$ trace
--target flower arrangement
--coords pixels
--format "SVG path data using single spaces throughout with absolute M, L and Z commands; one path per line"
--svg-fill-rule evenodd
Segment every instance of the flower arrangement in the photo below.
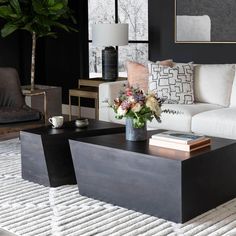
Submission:
M 152 121 L 154 117 L 159 122 L 161 122 L 161 112 L 171 113 L 173 111 L 167 110 L 162 110 L 161 107 L 165 99 L 159 99 L 156 93 L 145 94 L 142 89 L 132 87 L 128 87 L 124 85 L 124 88 L 120 92 L 119 96 L 114 100 L 114 104 L 111 105 L 116 114 L 116 119 L 121 119 L 124 117 L 132 119 L 134 128 L 140 128 L 144 127 L 144 126 L 147 121 Z

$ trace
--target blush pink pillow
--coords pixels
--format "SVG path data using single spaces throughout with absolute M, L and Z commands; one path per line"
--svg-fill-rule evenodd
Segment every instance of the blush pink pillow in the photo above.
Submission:
M 128 79 L 129 86 L 137 86 L 145 92 L 149 91 L 148 90 L 148 80 L 149 74 L 148 67 L 147 67 L 144 65 L 136 62 L 128 61 L 127 61 L 126 65 L 127 69 Z M 173 60 L 169 59 L 169 60 L 160 61 L 156 62 L 163 66 L 172 67 L 173 67 Z
M 127 67 L 128 80 L 129 86 L 137 86 L 141 89 L 143 89 L 146 93 L 148 89 L 148 80 L 149 72 L 147 67 L 139 63 L 128 61 L 126 65 Z

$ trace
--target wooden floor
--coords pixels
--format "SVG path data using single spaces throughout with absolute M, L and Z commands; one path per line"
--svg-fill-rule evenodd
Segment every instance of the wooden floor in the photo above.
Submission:
M 0 141 L 8 140 L 11 139 L 19 137 L 19 132 L 11 132 L 13 133 L 9 133 L 0 135 Z M 1 236 L 1 233 L 0 235 Z

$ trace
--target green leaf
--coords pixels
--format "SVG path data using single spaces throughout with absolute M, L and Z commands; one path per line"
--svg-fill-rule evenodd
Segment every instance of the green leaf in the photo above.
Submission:
M 1 31 L 2 38 L 3 37 L 5 37 L 11 34 L 18 29 L 18 26 L 10 22 L 6 24 L 5 24 Z
M 33 9 L 35 12 L 35 13 L 43 15 L 48 15 L 48 11 L 44 6 L 42 1 L 40 0 L 32 0 L 32 3 Z
M 68 26 L 65 25 L 61 23 L 57 22 L 53 23 L 54 26 L 62 29 L 68 32 L 70 31 Z
M 79 31 L 67 23 L 69 20 L 75 23 L 75 19 L 73 17 L 72 10 L 68 6 L 68 0 L 0 0 L 0 18 L 3 18 L 8 23 L 3 30 L 3 36 L 9 35 L 12 31 L 13 33 L 17 28 L 19 29 L 26 30 L 32 33 L 33 31 L 36 32 L 37 37 L 41 37 L 46 36 L 55 37 L 56 35 L 53 28 L 60 28 L 68 32 L 72 31 L 77 32 Z
M 10 18 L 11 15 L 14 16 L 14 13 L 11 7 L 9 6 L 0 6 L 0 17 L 1 17 L 5 19 Z
M 0 4 L 8 3 L 10 1 L 8 0 L 0 0 Z
M 55 0 L 47 0 L 47 5 L 49 6 L 53 6 L 55 4 Z
M 17 13 L 19 16 L 21 13 L 21 8 L 18 0 L 9 0 L 11 6 L 14 10 L 16 14 Z
M 64 5 L 61 3 L 56 3 L 56 4 L 48 8 L 50 12 L 53 11 L 58 11 L 64 8 Z

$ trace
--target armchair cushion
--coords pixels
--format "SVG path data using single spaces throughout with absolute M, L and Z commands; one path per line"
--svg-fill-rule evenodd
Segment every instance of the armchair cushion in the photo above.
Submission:
M 25 103 L 24 98 L 21 91 L 20 83 L 18 73 L 15 68 L 0 68 L 0 107 L 21 107 L 26 104 Z
M 24 107 L 0 107 L 0 124 L 5 124 L 23 122 L 32 121 L 36 121 L 41 119 L 41 114 L 39 111 L 32 109 L 31 108 L 27 106 L 22 106 Z

